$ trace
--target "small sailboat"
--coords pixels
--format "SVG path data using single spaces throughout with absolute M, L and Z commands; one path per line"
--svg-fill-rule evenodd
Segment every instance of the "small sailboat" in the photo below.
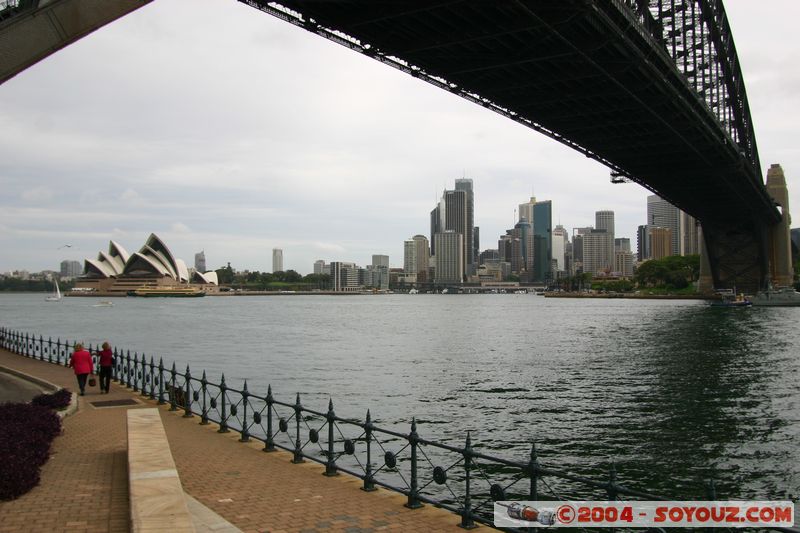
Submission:
M 58 279 L 54 280 L 55 289 L 53 295 L 47 297 L 45 301 L 60 301 L 62 298 L 58 283 Z

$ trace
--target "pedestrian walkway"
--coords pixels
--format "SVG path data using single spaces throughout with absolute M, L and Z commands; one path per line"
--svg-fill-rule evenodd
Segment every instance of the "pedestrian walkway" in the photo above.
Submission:
M 314 463 L 290 464 L 291 454 L 283 452 L 264 453 L 260 442 L 240 443 L 236 433 L 218 434 L 214 425 L 200 426 L 198 417 L 182 418 L 182 411 L 172 412 L 162 405 L 160 413 L 182 485 L 189 498 L 190 513 L 204 518 L 207 531 L 221 531 L 226 521 L 245 532 L 333 532 L 362 533 L 382 531 L 433 532 L 459 531 L 460 516 L 429 506 L 414 510 L 404 508 L 405 496 L 385 490 L 368 493 L 361 490 L 362 481 L 346 475 L 323 477 L 324 467 Z M 126 409 L 152 407 L 157 404 L 112 382 L 111 394 L 100 394 L 98 388 L 87 388 L 87 395 L 79 398 L 79 411 L 64 420 L 64 433 L 54 441 L 51 458 L 43 468 L 41 484 L 18 500 L 0 503 L 0 533 L 35 532 L 129 532 L 126 421 Z M 0 366 L 14 369 L 71 389 L 77 387 L 71 369 L 25 358 L 0 349 Z M 94 407 L 92 401 L 136 400 L 135 406 Z

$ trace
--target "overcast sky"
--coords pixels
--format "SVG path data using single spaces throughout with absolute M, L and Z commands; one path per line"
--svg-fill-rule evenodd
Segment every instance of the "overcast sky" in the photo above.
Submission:
M 630 237 L 635 250 L 635 227 L 645 222 L 647 191 L 635 184 L 611 185 L 608 169 L 547 138 L 480 107 L 233 0 L 158 0 L 59 52 L 0 86 L 0 271 L 58 269 L 61 260 L 95 257 L 113 238 L 133 253 L 153 231 L 191 266 L 194 253 L 204 249 L 209 269 L 230 263 L 236 269 L 271 271 L 271 248 L 284 249 L 284 268 L 309 274 L 316 259 L 370 262 L 372 254 L 388 254 L 392 266 L 402 266 L 403 240 L 429 231 L 429 214 L 444 187 L 452 188 L 455 178 L 472 178 L 475 191 L 475 224 L 480 227 L 481 249 L 495 248 L 498 236 L 513 224 L 514 209 L 531 195 L 553 202 L 553 222 L 569 228 L 593 225 L 595 210 L 615 210 L 617 237 Z M 781 163 L 787 175 L 791 205 L 800 210 L 800 49 L 796 42 L 800 3 L 795 0 L 725 0 L 744 74 L 765 176 L 769 163 Z

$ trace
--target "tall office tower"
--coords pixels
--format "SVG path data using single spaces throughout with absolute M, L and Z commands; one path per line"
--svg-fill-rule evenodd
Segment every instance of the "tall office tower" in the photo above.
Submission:
M 408 239 L 404 241 L 404 259 L 403 268 L 405 274 L 416 274 L 418 267 L 418 263 L 416 243 L 413 239 Z
M 436 254 L 435 247 L 435 235 L 444 231 L 441 220 L 442 220 L 441 211 L 441 202 L 430 212 L 430 253 L 432 256 Z
M 532 272 L 534 264 L 534 234 L 532 225 L 523 217 L 515 226 L 512 231 L 511 250 L 512 248 L 511 263 L 511 269 L 513 273 L 521 276 L 524 274 L 525 280 L 529 281 L 533 279 Z
M 435 245 L 437 252 L 435 256 L 435 279 L 436 283 L 462 283 L 464 274 L 464 251 L 463 234 L 457 232 L 452 230 L 445 230 L 444 232 L 435 234 Z
M 385 255 L 373 254 L 372 257 L 372 266 L 375 267 L 380 267 L 378 266 L 389 268 L 389 256 Z
M 603 210 L 601 211 L 597 211 L 595 215 L 596 219 L 595 227 L 598 229 L 605 230 L 608 242 L 606 248 L 606 267 L 613 270 L 615 257 L 614 252 L 615 237 L 614 218 L 614 211 Z
M 565 260 L 564 271 L 565 275 L 570 275 L 574 272 L 573 261 L 573 253 L 574 243 L 567 242 L 565 246 Z
M 629 250 L 623 250 L 619 249 L 615 251 L 615 263 L 613 271 L 624 278 L 629 278 L 633 276 L 633 253 Z
M 700 242 L 701 234 L 699 222 L 692 216 L 680 210 L 681 245 L 681 255 L 695 255 L 700 253 Z
M 592 229 L 590 232 L 582 235 L 583 272 L 594 275 L 604 272 L 609 269 L 607 262 L 607 249 L 608 241 L 606 229 Z
M 583 267 L 583 237 L 591 232 L 595 228 L 589 227 L 585 227 L 581 228 L 573 228 L 572 251 L 572 258 L 573 262 L 572 267 L 572 276 L 586 271 Z
M 417 280 L 421 282 L 429 281 L 428 272 L 430 264 L 430 248 L 428 239 L 424 236 L 419 234 L 412 237 L 416 247 L 416 254 L 417 262 L 416 266 Z
M 647 260 L 651 257 L 650 248 L 650 225 L 640 225 L 637 229 L 637 261 L 642 262 Z
M 513 230 L 507 230 L 506 235 L 501 236 L 498 241 L 498 260 L 502 262 L 506 262 L 511 263 L 511 259 L 513 254 L 512 246 L 513 240 Z
M 769 229 L 770 274 L 773 284 L 779 286 L 791 286 L 793 282 L 793 276 L 791 244 L 789 197 L 784 173 L 780 164 L 772 164 L 768 170 L 766 184 L 768 194 L 780 207 L 782 215 L 781 222 Z
M 524 218 L 533 224 L 534 218 L 534 206 L 536 203 L 536 199 L 533 195 L 527 203 L 519 204 L 518 215 L 518 222 Z
M 194 259 L 194 267 L 197 272 L 206 273 L 206 260 L 205 256 L 204 251 L 195 254 Z
M 556 263 L 555 272 L 561 272 L 566 271 L 566 266 L 565 257 L 567 244 L 569 240 L 567 230 L 561 225 L 557 225 L 554 229 L 552 233 L 553 238 L 552 243 L 552 258 Z
M 471 264 L 471 257 L 468 253 L 467 245 L 471 251 L 472 227 L 468 225 L 468 195 L 466 190 L 453 190 L 451 191 L 445 191 L 443 197 L 444 208 L 442 218 L 444 231 L 452 231 L 462 234 L 463 238 L 464 255 L 463 262 L 465 274 L 467 272 Z
M 272 272 L 283 272 L 283 253 L 282 249 L 273 248 L 272 253 Z
M 324 274 L 329 274 L 330 271 L 326 264 L 324 260 L 318 260 L 314 262 L 313 269 L 313 273 L 317 275 Z
M 624 251 L 631 252 L 630 240 L 629 238 L 615 238 L 614 243 L 614 247 L 615 251 Z
M 647 225 L 671 229 L 671 238 L 670 255 L 680 255 L 681 251 L 680 238 L 680 210 L 668 202 L 655 195 L 650 195 L 647 199 Z
M 671 228 L 659 227 L 649 227 L 649 246 L 650 255 L 649 259 L 661 259 L 668 256 L 674 255 L 672 252 L 672 245 L 674 241 L 672 237 L 672 232 Z
M 551 273 L 552 249 L 552 201 L 543 201 L 535 202 L 533 208 L 534 252 L 534 258 L 533 281 L 540 282 L 544 282 L 550 279 Z
M 466 196 L 465 200 L 466 204 L 466 220 L 464 236 L 465 252 L 465 274 L 470 275 L 475 275 L 475 264 L 477 261 L 477 249 L 475 245 L 474 208 L 474 198 L 473 179 L 455 179 L 455 190 L 464 192 Z M 445 228 L 448 229 L 456 229 L 454 228 Z

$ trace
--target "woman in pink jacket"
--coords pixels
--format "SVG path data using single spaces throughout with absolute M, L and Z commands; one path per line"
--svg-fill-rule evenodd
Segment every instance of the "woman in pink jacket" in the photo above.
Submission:
M 73 368 L 77 379 L 80 390 L 80 394 L 82 397 L 85 393 L 85 387 L 87 379 L 93 372 L 93 363 L 91 355 L 89 351 L 85 350 L 82 344 L 79 343 L 75 345 L 75 351 L 72 355 L 68 366 Z

